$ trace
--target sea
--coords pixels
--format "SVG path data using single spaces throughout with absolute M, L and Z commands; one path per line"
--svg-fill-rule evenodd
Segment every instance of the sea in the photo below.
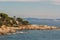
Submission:
M 60 40 L 60 30 L 21 30 L 21 31 L 17 31 L 16 33 L 8 34 L 7 35 L 0 35 L 0 40 Z M 43 24 L 43 25 L 49 25 L 49 26 L 57 26 L 57 27 L 60 27 L 60 22 L 58 22 L 56 21 L 56 22 L 44 22 L 43 20 L 42 22 L 39 23 L 38 24 L 41 24 L 42 25 Z M 37 24 L 37 23 L 36 23 Z

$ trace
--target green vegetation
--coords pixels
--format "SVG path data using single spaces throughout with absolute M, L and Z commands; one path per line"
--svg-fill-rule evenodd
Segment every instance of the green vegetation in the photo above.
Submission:
M 29 22 L 27 21 L 23 21 L 22 24 L 25 25 L 29 24 Z
M 23 19 L 18 17 L 17 19 L 16 16 L 10 17 L 6 14 L 4 13 L 0 13 L 0 26 L 5 25 L 10 26 L 14 26 L 19 25 L 17 26 L 22 25 L 28 25 L 30 23 L 28 21 L 24 20 Z

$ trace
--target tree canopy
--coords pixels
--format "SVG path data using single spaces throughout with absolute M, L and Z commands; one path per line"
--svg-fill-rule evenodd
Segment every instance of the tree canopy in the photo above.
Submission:
M 29 22 L 27 21 L 23 21 L 22 24 L 25 25 L 29 25 Z
M 0 18 L 7 18 L 8 16 L 8 15 L 4 13 L 0 13 Z
M 24 25 L 28 25 L 29 23 L 26 19 L 26 22 L 23 18 L 17 17 L 16 19 L 16 16 L 11 17 L 9 16 L 7 15 L 9 14 L 1 13 L 0 14 L 0 26 L 4 24 L 5 25 L 10 26 L 8 25 L 14 26 L 12 25 L 17 25 L 16 21 L 18 21 L 20 26 L 20 24 Z

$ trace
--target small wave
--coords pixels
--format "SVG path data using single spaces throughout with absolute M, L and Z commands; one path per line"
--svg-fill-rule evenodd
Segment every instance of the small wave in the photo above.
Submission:
M 8 33 L 8 35 L 15 34 L 19 34 L 28 33 L 26 32 L 16 32 L 14 33 Z
M 18 33 L 28 33 L 26 32 L 15 32 Z

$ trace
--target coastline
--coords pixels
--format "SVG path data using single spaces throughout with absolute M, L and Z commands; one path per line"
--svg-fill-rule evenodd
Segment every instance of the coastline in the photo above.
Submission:
M 9 27 L 5 25 L 3 25 L 2 27 L 1 25 L 0 31 L 0 35 L 4 35 L 10 33 L 14 33 L 18 30 L 60 30 L 60 28 L 54 26 L 42 25 L 23 25 L 16 27 Z

